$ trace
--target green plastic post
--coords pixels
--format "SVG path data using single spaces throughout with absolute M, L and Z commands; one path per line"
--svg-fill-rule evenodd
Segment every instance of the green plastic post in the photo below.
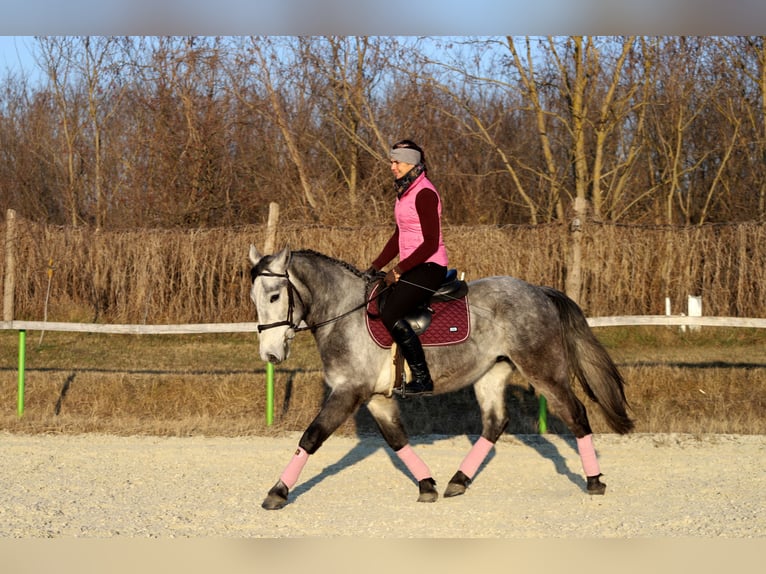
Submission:
M 26 330 L 20 330 L 19 333 L 18 369 L 18 416 L 22 418 L 24 411 L 25 379 L 25 366 Z
M 274 365 L 269 361 L 266 368 L 267 377 L 266 402 L 266 422 L 267 426 L 271 426 L 273 422 L 274 406 Z
M 539 395 L 539 406 L 538 421 L 539 433 L 543 434 L 547 432 L 547 400 L 544 395 Z

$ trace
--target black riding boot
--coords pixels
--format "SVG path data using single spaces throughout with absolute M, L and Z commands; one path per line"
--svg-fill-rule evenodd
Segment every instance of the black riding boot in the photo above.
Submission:
M 425 358 L 422 346 L 418 336 L 406 320 L 400 319 L 394 325 L 391 333 L 394 340 L 398 345 L 412 373 L 412 381 L 406 383 L 399 392 L 403 395 L 430 395 L 433 391 L 433 384 Z

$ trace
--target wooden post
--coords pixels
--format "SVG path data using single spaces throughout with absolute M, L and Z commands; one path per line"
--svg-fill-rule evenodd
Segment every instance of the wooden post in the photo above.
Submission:
M 266 241 L 264 247 L 264 254 L 272 254 L 276 245 L 276 238 L 279 215 L 279 204 L 275 202 L 271 202 L 269 206 L 269 213 L 267 225 L 267 232 Z
M 15 225 L 16 215 L 14 209 L 8 209 L 6 219 L 5 267 L 4 288 L 3 321 L 13 321 L 14 315 L 15 268 L 15 257 L 14 253 L 15 233 Z
M 276 245 L 276 238 L 279 215 L 279 204 L 275 202 L 271 202 L 269 206 L 269 214 L 268 218 L 266 239 L 264 247 L 264 254 L 272 254 Z M 267 376 L 266 385 L 266 422 L 267 426 L 271 426 L 273 422 L 274 410 L 274 365 L 268 362 L 266 372 Z

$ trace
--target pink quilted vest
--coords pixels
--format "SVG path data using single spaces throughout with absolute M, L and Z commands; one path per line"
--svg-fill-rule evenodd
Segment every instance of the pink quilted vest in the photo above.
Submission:
M 442 207 L 440 197 L 433 184 L 426 178 L 425 174 L 421 174 L 412 184 L 402 197 L 396 200 L 394 211 L 395 217 L 399 230 L 399 256 L 400 260 L 407 258 L 423 241 L 423 235 L 416 207 L 416 196 L 424 188 L 432 189 L 437 195 L 438 201 L 438 214 L 440 222 Z M 439 234 L 439 243 L 436 252 L 429 257 L 427 261 L 448 267 L 448 259 L 440 225 Z

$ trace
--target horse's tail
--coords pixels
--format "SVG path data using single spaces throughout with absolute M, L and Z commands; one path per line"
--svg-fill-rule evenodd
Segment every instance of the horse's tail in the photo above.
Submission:
M 542 287 L 545 293 L 557 307 L 561 322 L 562 338 L 567 355 L 571 373 L 579 380 L 586 394 L 599 405 L 610 427 L 616 432 L 622 434 L 630 432 L 635 425 L 626 412 L 627 402 L 624 391 L 624 379 L 606 350 L 593 333 L 582 310 L 575 302 L 562 292 L 549 287 Z

